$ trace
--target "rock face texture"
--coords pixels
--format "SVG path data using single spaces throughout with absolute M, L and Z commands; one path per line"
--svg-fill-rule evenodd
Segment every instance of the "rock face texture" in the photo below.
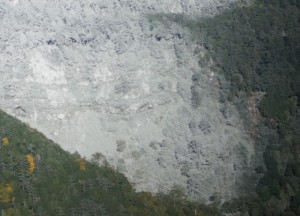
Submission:
M 0 107 L 6 111 L 41 131 L 70 152 L 77 151 L 88 158 L 95 152 L 101 152 L 110 164 L 116 167 L 134 183 L 137 190 L 145 190 L 153 192 L 168 191 L 176 184 L 184 188 L 189 197 L 205 200 L 217 193 L 225 199 L 235 196 L 238 191 L 239 181 L 245 167 L 250 161 L 251 149 L 236 110 L 228 104 L 225 111 L 223 101 L 219 99 L 222 93 L 218 80 L 220 76 L 200 67 L 198 63 L 199 57 L 193 51 L 199 47 L 191 40 L 189 31 L 174 23 L 166 27 L 158 21 L 150 24 L 147 18 L 147 14 L 164 13 L 184 13 L 190 15 L 212 15 L 220 7 L 232 2 L 228 0 L 174 0 L 170 1 L 126 0 L 83 0 L 79 1 L 59 0 L 11 0 L 0 3 Z

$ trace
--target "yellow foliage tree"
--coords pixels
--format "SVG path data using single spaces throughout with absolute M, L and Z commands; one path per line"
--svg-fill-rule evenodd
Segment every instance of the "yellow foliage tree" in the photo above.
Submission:
M 86 162 L 84 161 L 85 160 L 79 157 L 76 159 L 77 164 L 78 163 L 79 163 L 79 167 L 80 171 L 85 171 L 86 169 Z
M 2 144 L 4 145 L 8 145 L 9 143 L 9 139 L 6 137 L 2 139 Z
M 34 157 L 33 156 L 29 154 L 30 155 L 26 155 L 26 158 L 29 164 L 28 172 L 29 171 L 31 173 L 33 173 L 35 169 L 35 164 Z
M 8 203 L 12 201 L 12 195 L 11 197 L 13 190 L 13 189 L 11 185 L 10 184 L 2 185 L 0 183 L 0 202 L 4 203 Z

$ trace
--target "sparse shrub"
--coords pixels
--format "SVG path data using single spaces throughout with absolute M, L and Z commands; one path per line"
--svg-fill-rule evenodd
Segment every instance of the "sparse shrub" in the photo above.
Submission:
M 117 151 L 119 152 L 123 152 L 125 150 L 126 146 L 126 141 L 124 140 L 118 140 L 117 143 Z
M 192 99 L 191 97 L 192 106 L 195 108 L 199 107 L 199 106 L 201 103 L 201 91 L 199 86 L 197 85 L 192 85 L 191 90 Z

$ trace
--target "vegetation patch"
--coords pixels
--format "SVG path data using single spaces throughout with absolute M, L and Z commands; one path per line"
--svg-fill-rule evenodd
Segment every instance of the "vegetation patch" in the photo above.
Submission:
M 300 0 L 257 0 L 249 4 L 238 3 L 211 18 L 195 18 L 191 19 L 181 14 L 151 16 L 150 20 L 154 22 L 159 20 L 164 23 L 175 22 L 190 29 L 193 38 L 202 50 L 205 50 L 205 56 L 200 58 L 199 63 L 202 67 L 224 75 L 226 79 L 230 84 L 229 88 L 224 89 L 225 94 L 219 99 L 233 102 L 238 109 L 249 132 L 255 141 L 257 161 L 264 160 L 255 170 L 261 177 L 256 187 L 256 191 L 249 191 L 249 196 L 244 196 L 223 205 L 223 212 L 240 212 L 252 215 L 300 215 L 300 134 L 299 100 L 300 90 Z M 198 48 L 194 53 L 200 53 Z

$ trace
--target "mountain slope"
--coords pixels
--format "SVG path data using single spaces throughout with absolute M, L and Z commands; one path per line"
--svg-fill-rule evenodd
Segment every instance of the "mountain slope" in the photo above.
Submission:
M 255 159 L 257 166 L 255 170 L 261 177 L 256 187 L 257 196 L 252 201 L 245 199 L 236 200 L 230 205 L 224 205 L 229 212 L 233 210 L 250 213 L 252 215 L 300 215 L 300 209 L 300 129 L 300 66 L 299 62 L 300 56 L 300 21 L 299 17 L 300 11 L 300 1 L 288 1 L 274 0 L 268 1 L 258 0 L 247 6 L 238 5 L 212 18 L 199 21 L 197 25 L 206 31 L 206 48 L 214 63 L 207 66 L 225 75 L 230 84 L 226 97 L 235 104 L 243 118 L 244 124 L 248 132 L 255 140 Z M 264 209 L 258 203 L 263 203 Z
M 190 31 L 175 23 L 166 27 L 157 22 L 150 26 L 147 14 L 168 13 L 181 13 L 192 16 L 197 15 L 204 16 L 214 14 L 222 7 L 226 7 L 235 0 L 177 0 L 159 1 L 131 0 L 79 0 L 75 3 L 69 0 L 60 1 L 40 0 L 14 1 L 0 2 L 1 41 L 0 46 L 0 108 L 38 130 L 57 143 L 64 149 L 71 152 L 77 151 L 88 159 L 96 152 L 101 152 L 110 164 L 118 168 L 134 185 L 136 189 L 159 192 L 168 192 L 175 183 L 182 186 L 190 198 L 207 200 L 217 192 L 225 199 L 237 196 L 241 176 L 245 169 L 243 162 L 250 164 L 253 148 L 240 120 L 239 115 L 234 106 L 227 105 L 228 115 L 224 116 L 221 111 L 222 105 L 219 100 L 222 90 L 218 84 L 219 76 L 199 66 L 198 57 L 193 51 L 199 46 L 192 41 Z M 193 74 L 198 74 L 198 80 L 193 80 Z M 242 148 L 247 154 L 239 155 Z
M 300 1 L 289 1 L 273 0 L 269 1 L 257 0 L 247 7 L 235 7 L 211 19 L 208 19 L 200 24 L 205 25 L 208 50 L 216 63 L 212 66 L 219 69 L 231 83 L 227 97 L 236 104 L 250 135 L 255 139 L 255 161 L 262 161 L 261 165 L 256 167 L 256 173 L 262 176 L 255 188 L 259 198 L 265 205 L 264 215 L 300 215 L 300 150 L 300 129 L 300 66 L 299 62 L 300 56 L 300 22 L 299 18 L 300 10 Z M 255 215 L 252 203 L 248 202 L 249 206 L 243 210 L 248 211 Z
M 190 19 L 182 14 L 164 15 L 150 17 L 154 20 L 158 20 L 167 24 L 175 22 L 190 29 L 200 47 L 194 51 L 199 54 L 199 63 L 204 69 L 223 74 L 229 84 L 220 80 L 221 89 L 220 100 L 223 104 L 223 114 L 227 113 L 226 106 L 229 101 L 233 102 L 240 113 L 246 132 L 253 138 L 255 149 L 252 162 L 257 177 L 262 177 L 258 180 L 250 176 L 244 179 L 244 186 L 248 187 L 248 193 L 223 205 L 223 211 L 244 215 L 300 215 L 300 99 L 300 66 L 299 62 L 300 56 L 300 1 L 296 0 L 285 1 L 279 0 L 257 0 L 244 4 L 248 1 L 241 1 L 216 16 L 208 18 Z
M 81 158 L 79 154 L 71 154 L 64 151 L 57 145 L 40 133 L 1 111 L 0 112 L 0 135 L 2 142 L 0 146 L 0 209 L 3 215 L 23 216 L 30 215 L 84 215 L 86 216 L 105 215 L 195 215 L 214 215 L 219 214 L 214 209 L 203 205 L 187 201 L 179 190 L 174 190 L 168 195 L 153 196 L 149 193 L 136 193 L 126 178 L 117 171 L 107 167 L 100 167 L 94 163 L 89 162 Z

